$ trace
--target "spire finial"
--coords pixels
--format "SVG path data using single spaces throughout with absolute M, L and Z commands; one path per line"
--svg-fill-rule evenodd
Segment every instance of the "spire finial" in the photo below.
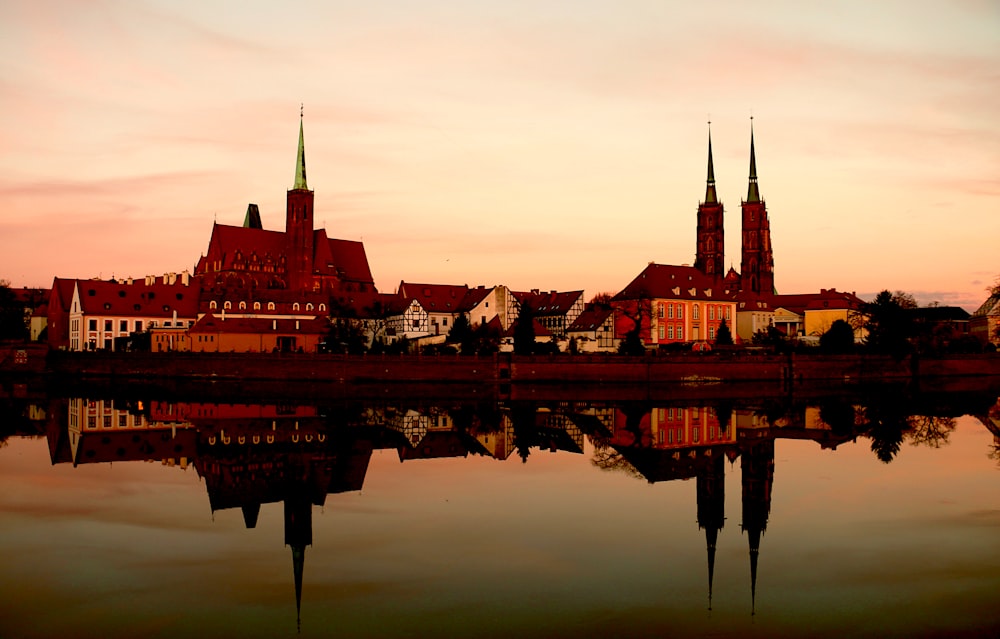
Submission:
M 747 202 L 760 202 L 759 188 L 757 182 L 757 176 L 754 141 L 753 122 L 753 115 L 750 116 L 751 124 L 751 136 L 750 159 L 749 184 L 748 191 Z
M 708 124 L 708 158 L 707 181 L 705 201 L 706 204 L 714 204 L 718 202 L 714 174 L 714 169 L 711 138 L 711 122 L 709 119 Z
M 300 126 L 297 155 L 294 184 L 292 189 L 299 190 L 308 190 L 306 175 L 303 122 L 304 116 L 304 103 L 300 103 Z

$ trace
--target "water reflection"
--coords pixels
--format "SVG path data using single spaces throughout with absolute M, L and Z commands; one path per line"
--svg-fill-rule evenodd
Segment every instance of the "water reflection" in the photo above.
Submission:
M 374 450 L 393 450 L 402 464 L 419 464 L 421 460 L 477 456 L 528 464 L 535 455 L 558 452 L 589 456 L 596 468 L 650 483 L 696 480 L 696 526 L 705 533 L 707 609 L 712 610 L 717 544 L 726 523 L 725 477 L 727 467 L 740 463 L 740 530 L 747 542 L 749 611 L 755 614 L 763 535 L 768 528 L 775 477 L 775 441 L 806 439 L 830 450 L 866 438 L 875 457 L 888 464 L 901 455 L 903 443 L 932 447 L 946 446 L 956 426 L 955 416 L 972 413 L 993 435 L 991 448 L 983 452 L 1000 461 L 1000 399 L 995 395 L 916 395 L 903 389 L 831 397 L 679 400 L 633 399 L 452 399 L 358 400 L 227 403 L 135 396 L 118 389 L 81 396 L 33 401 L 8 397 L 4 421 L 8 434 L 44 431 L 52 464 L 100 464 L 146 461 L 195 470 L 204 483 L 211 512 L 240 509 L 246 529 L 256 528 L 263 504 L 283 504 L 285 546 L 290 549 L 297 621 L 301 619 L 306 550 L 313 542 L 312 507 L 324 505 L 327 495 L 362 490 Z

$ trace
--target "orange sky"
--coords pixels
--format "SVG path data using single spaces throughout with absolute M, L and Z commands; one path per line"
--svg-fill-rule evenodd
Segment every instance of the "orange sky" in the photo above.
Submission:
M 621 290 L 649 262 L 692 263 L 696 208 L 704 193 L 707 125 L 711 118 L 718 190 L 727 210 L 727 261 L 739 266 L 738 201 L 746 195 L 750 114 L 754 119 L 760 188 L 770 210 L 778 290 L 787 294 L 834 287 L 867 296 L 886 288 L 974 310 L 1000 272 L 995 241 L 1000 234 L 1000 7 L 991 1 L 842 3 L 820 11 L 795 2 L 705 3 L 579 1 L 486 3 L 449 1 L 246 5 L 238 12 L 223 2 L 56 2 L 0 4 L 0 277 L 16 285 L 49 286 L 52 277 L 137 276 L 190 269 L 207 246 L 212 223 L 241 224 L 248 201 L 260 204 L 265 228 L 283 228 L 285 190 L 292 186 L 299 106 L 304 101 L 309 186 L 316 191 L 316 218 L 333 237 L 364 240 L 377 286 L 391 292 L 401 280 L 600 292 Z

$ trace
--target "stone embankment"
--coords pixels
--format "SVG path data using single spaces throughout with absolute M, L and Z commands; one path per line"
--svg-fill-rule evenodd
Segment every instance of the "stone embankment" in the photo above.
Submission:
M 299 381 L 345 383 L 523 384 L 678 384 L 692 386 L 746 382 L 772 382 L 786 386 L 827 381 L 846 385 L 939 378 L 1000 376 L 1000 354 L 968 355 L 939 358 L 909 357 L 899 360 L 885 356 L 851 355 L 836 356 L 804 354 L 779 355 L 727 353 L 640 356 L 590 355 L 521 356 L 502 354 L 485 357 L 398 355 L 394 356 L 285 354 L 97 353 L 50 352 L 45 360 L 44 375 L 58 378 L 120 380 L 178 379 Z M 17 365 L 11 357 L 4 370 L 39 372 L 38 353 L 32 351 L 27 364 Z

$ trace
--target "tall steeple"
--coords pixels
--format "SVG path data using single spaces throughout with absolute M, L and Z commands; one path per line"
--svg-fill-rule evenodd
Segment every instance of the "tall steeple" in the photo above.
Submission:
M 303 110 L 300 106 L 300 122 L 294 187 L 286 192 L 286 236 L 288 256 L 288 287 L 295 290 L 309 290 L 314 288 L 316 281 L 313 276 L 314 258 L 314 193 L 307 186 L 304 148 Z
M 709 120 L 708 147 L 708 158 L 707 181 L 705 201 L 706 204 L 713 204 L 718 203 L 715 181 L 711 137 L 710 122 Z
M 750 203 L 756 203 L 761 201 L 758 187 L 755 154 L 752 115 L 751 117 L 751 135 L 750 158 L 749 180 L 748 195 L 746 201 Z
M 304 111 L 304 104 L 300 108 L 300 128 L 298 140 L 297 158 L 295 172 L 295 177 L 293 189 L 298 190 L 308 190 L 306 174 L 306 169 L 304 147 L 304 131 L 303 127 Z
M 742 291 L 753 296 L 770 295 L 775 292 L 774 281 L 774 263 L 770 232 L 769 220 L 766 204 L 760 196 L 757 178 L 753 123 L 751 118 L 750 174 L 747 199 L 741 203 L 742 215 L 742 254 L 740 274 Z
M 699 204 L 697 216 L 696 247 L 695 267 L 703 273 L 711 277 L 721 279 L 724 275 L 724 208 L 717 195 L 715 182 L 711 138 L 710 122 L 709 121 L 708 146 L 708 161 L 707 180 L 705 200 Z

